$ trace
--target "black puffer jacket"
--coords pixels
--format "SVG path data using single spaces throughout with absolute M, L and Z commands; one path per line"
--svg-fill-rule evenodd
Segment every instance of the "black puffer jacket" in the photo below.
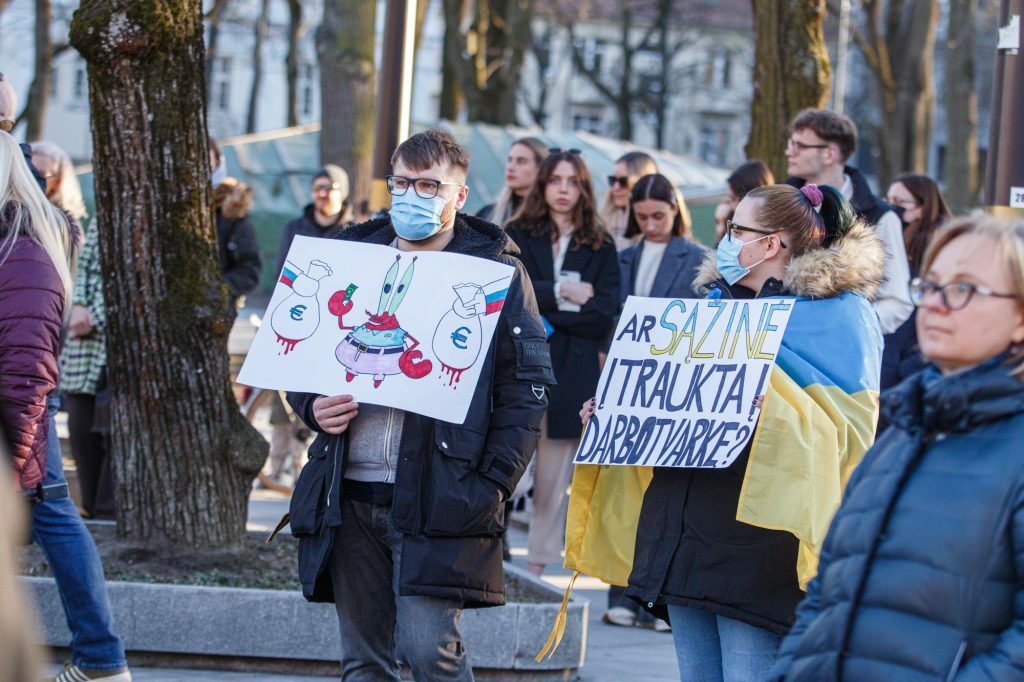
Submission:
M 751 448 L 750 442 L 732 465 L 723 469 L 678 469 L 658 467 L 643 498 L 632 571 L 626 593 L 657 616 L 665 618 L 668 603 L 688 606 L 741 621 L 783 635 L 793 623 L 796 606 L 803 597 L 796 574 L 798 540 L 788 532 L 769 530 L 737 521 L 736 514 Z M 828 249 L 815 249 L 791 260 L 784 283 L 770 278 L 758 296 L 788 295 L 827 298 L 851 290 L 872 299 L 882 280 L 883 249 L 874 231 L 860 223 Z M 718 288 L 724 298 L 753 298 L 754 292 L 739 286 L 727 287 L 718 279 L 714 254 L 710 254 L 696 280 L 698 288 Z
M 239 180 L 227 177 L 213 192 L 216 208 L 216 226 L 219 263 L 221 274 L 228 287 L 231 299 L 230 312 L 234 313 L 238 300 L 258 286 L 262 265 L 259 246 L 254 227 L 249 217 L 252 206 L 251 189 Z
M 824 545 L 817 576 L 798 612 L 798 621 L 783 644 L 773 679 L 826 681 L 909 680 L 1024 680 L 1024 460 L 1021 443 L 1024 436 L 1024 382 L 1012 376 L 1002 357 L 963 373 L 944 377 L 932 366 L 906 380 L 883 398 L 883 408 L 892 424 L 871 450 L 852 477 Z
M 409 412 L 405 413 L 391 514 L 394 525 L 404 535 L 399 583 L 401 594 L 462 599 L 466 608 L 505 604 L 501 535 L 505 527 L 504 504 L 499 503 L 498 490 L 509 499 L 534 452 L 542 416 L 547 406 L 547 386 L 554 382 L 549 353 L 530 280 L 516 256 L 518 249 L 498 227 L 475 217 L 457 214 L 454 238 L 445 250 L 501 262 L 516 267 L 465 423 L 460 425 L 439 421 Z M 310 461 L 304 468 L 293 495 L 290 509 L 292 532 L 299 540 L 299 571 L 305 597 L 313 601 L 334 601 L 327 566 L 335 528 L 345 521 L 340 515 L 341 482 L 347 458 L 347 435 L 333 436 L 320 432 L 309 450 Z M 374 244 L 391 244 L 396 235 L 387 217 L 346 229 L 335 238 Z M 320 431 L 312 413 L 313 394 L 288 393 L 288 401 L 311 430 Z

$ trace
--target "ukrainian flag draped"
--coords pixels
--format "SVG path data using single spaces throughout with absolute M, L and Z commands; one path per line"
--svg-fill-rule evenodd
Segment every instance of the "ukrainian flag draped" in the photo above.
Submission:
M 756 526 L 791 532 L 799 539 L 800 548 L 796 570 L 802 588 L 814 576 L 822 543 L 849 477 L 873 441 L 877 421 L 882 339 L 875 311 L 865 298 L 851 292 L 827 299 L 797 299 L 789 321 L 758 422 L 737 511 L 737 520 Z M 648 467 L 578 465 L 575 469 L 567 521 L 565 567 L 617 585 L 625 585 L 631 569 L 640 508 L 653 471 Z

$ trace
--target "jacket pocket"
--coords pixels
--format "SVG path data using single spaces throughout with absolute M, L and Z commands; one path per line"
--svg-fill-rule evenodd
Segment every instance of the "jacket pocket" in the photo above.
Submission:
M 323 525 L 325 517 L 333 464 L 332 458 L 327 456 L 330 448 L 330 439 L 320 434 L 309 449 L 309 461 L 303 468 L 296 483 L 289 505 L 290 523 L 292 535 L 298 538 L 316 535 L 318 531 Z
M 515 347 L 515 377 L 522 381 L 530 381 L 548 385 L 557 384 L 553 371 L 549 345 L 542 325 L 532 316 L 526 315 L 509 316 L 506 322 Z
M 465 429 L 436 428 L 425 507 L 424 534 L 430 536 L 498 536 L 504 529 L 504 505 L 499 500 L 498 486 L 484 477 L 477 471 L 486 435 Z

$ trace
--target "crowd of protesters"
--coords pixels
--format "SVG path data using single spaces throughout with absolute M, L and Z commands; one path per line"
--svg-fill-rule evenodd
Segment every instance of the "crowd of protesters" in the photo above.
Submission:
M 750 483 L 753 442 L 725 469 L 610 467 L 611 485 L 642 490 L 628 585 L 610 589 L 605 623 L 671 630 L 682 680 L 1024 679 L 1024 473 L 1016 447 L 1024 422 L 1024 223 L 952 216 L 935 181 L 919 174 L 899 176 L 881 200 L 850 161 L 857 148 L 857 129 L 846 116 L 811 108 L 793 119 L 785 152 L 790 178 L 779 185 L 766 165 L 753 159 L 728 176 L 728 197 L 715 208 L 715 249 L 698 243 L 684 197 L 645 152 L 630 152 L 616 160 L 603 202 L 598 202 L 585 155 L 576 149 L 551 149 L 534 137 L 517 138 L 508 149 L 504 189 L 475 216 L 467 215 L 469 155 L 450 133 L 434 129 L 408 138 L 394 151 L 390 215 L 353 210 L 346 171 L 330 163 L 313 175 L 309 206 L 281 231 L 277 260 L 280 267 L 296 234 L 376 244 L 411 252 L 444 250 L 512 265 L 516 269 L 503 311 L 516 325 L 499 325 L 473 402 L 480 405 L 460 426 L 339 396 L 292 393 L 273 402 L 270 465 L 274 480 L 289 466 L 296 480 L 290 526 L 300 545 L 299 575 L 307 599 L 334 602 L 342 638 L 342 678 L 399 680 L 401 662 L 419 679 L 474 679 L 459 624 L 462 610 L 505 603 L 501 540 L 521 481 L 532 465 L 527 566 L 536 576 L 562 561 L 573 462 L 619 313 L 628 297 L 799 300 L 785 338 L 792 349 L 810 348 L 820 376 L 848 378 L 876 398 L 856 420 L 830 414 L 844 456 L 860 461 L 848 483 L 837 456 L 780 427 L 759 439 L 761 465 L 778 470 L 761 492 L 765 499 L 790 499 L 819 467 L 837 472 L 838 490 L 813 491 L 837 509 L 809 584 L 799 570 L 806 549 L 794 533 L 740 521 L 741 493 Z M 81 517 L 113 518 L 115 509 L 105 365 L 105 312 L 96 220 L 88 217 L 67 154 L 45 142 L 22 150 L 5 131 L 0 139 L 0 419 L 18 486 L 32 496 L 31 529 L 53 568 L 73 638 L 69 663 L 56 679 L 130 680 L 122 643 L 115 635 L 100 560 Z M 210 153 L 219 266 L 230 297 L 229 316 L 259 282 L 262 262 L 252 221 L 252 190 L 228 174 L 221 151 L 211 140 Z M 79 481 L 81 510 L 55 491 L 65 483 L 53 416 L 63 403 Z M 303 451 L 308 432 L 317 436 L 305 467 Z M 4 537 L 0 532 L 0 564 L 10 564 Z M 11 663 L 27 670 L 36 663 L 25 655 Z M 9 94 L 0 81 L 0 118 Z

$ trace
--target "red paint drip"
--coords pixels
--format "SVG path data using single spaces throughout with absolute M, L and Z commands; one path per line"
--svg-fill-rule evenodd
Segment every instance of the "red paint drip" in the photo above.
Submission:
M 284 347 L 283 354 L 287 355 L 290 351 L 294 350 L 299 341 L 297 340 L 286 339 L 278 334 L 277 339 L 278 343 Z
M 448 375 L 448 385 L 452 386 L 460 381 L 461 376 L 465 369 L 458 369 L 442 364 L 442 373 Z M 442 381 L 444 381 L 444 377 L 442 376 Z

